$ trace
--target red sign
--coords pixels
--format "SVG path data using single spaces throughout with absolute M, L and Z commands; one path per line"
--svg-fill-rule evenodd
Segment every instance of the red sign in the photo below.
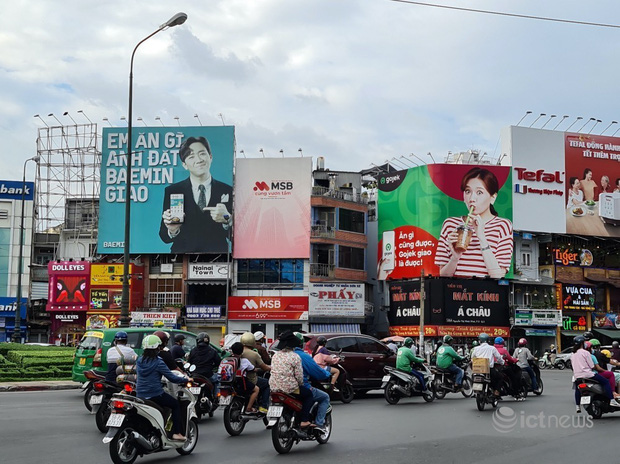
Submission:
M 409 336 L 418 337 L 420 334 L 420 327 L 417 325 L 413 325 L 411 326 L 390 326 L 389 331 L 391 336 L 402 336 L 404 337 Z M 424 326 L 424 335 L 430 337 L 437 336 L 437 326 Z
M 478 337 L 481 333 L 485 333 L 492 337 L 510 337 L 510 331 L 509 327 L 481 326 L 438 326 L 438 336 L 450 335 L 454 337 Z
M 230 320 L 307 320 L 308 316 L 308 297 L 277 296 L 269 297 L 264 297 L 249 296 L 245 297 L 229 297 L 228 318 Z
M 49 285 L 49 294 L 47 307 L 47 311 L 87 311 L 89 307 L 90 262 L 82 261 L 60 261 L 48 263 Z

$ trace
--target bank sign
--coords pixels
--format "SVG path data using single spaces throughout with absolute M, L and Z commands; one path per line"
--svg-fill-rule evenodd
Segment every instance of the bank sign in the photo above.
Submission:
M 247 296 L 243 297 L 229 297 L 229 309 L 228 316 L 229 320 L 308 320 L 308 297 L 281 296 L 271 296 L 267 297 L 261 296 Z
M 352 283 L 311 283 L 309 293 L 309 315 L 319 317 L 323 316 L 364 317 L 364 284 Z

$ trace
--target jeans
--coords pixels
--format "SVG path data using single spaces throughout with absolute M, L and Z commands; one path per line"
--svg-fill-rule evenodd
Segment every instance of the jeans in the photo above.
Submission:
M 524 370 L 529 374 L 531 381 L 533 390 L 537 390 L 538 389 L 537 380 L 533 369 L 529 366 L 521 368 Z
M 171 408 L 172 412 L 171 416 L 172 418 L 172 433 L 175 434 L 181 433 L 180 407 L 179 403 L 175 398 L 170 395 L 166 393 L 162 393 L 161 395 L 154 397 L 148 399 L 154 402 L 163 407 Z
M 313 401 L 318 403 L 317 412 L 315 420 L 315 425 L 322 427 L 325 422 L 326 413 L 330 403 L 329 395 L 325 392 L 317 389 L 313 387 L 309 388 L 311 389 L 313 396 Z
M 213 394 L 214 398 L 217 398 L 217 394 L 219 393 L 220 375 L 218 373 L 214 373 L 210 378 L 214 388 L 213 390 Z
M 411 375 L 417 378 L 420 382 L 422 386 L 422 391 L 425 391 L 427 388 L 425 384 L 424 377 L 421 373 L 414 369 L 413 369 L 408 373 Z
M 454 364 L 452 364 L 446 369 L 448 370 L 455 375 L 455 385 L 457 386 L 461 386 L 464 374 L 464 370 L 460 368 Z
M 267 408 L 269 404 L 270 389 L 268 380 L 262 377 L 257 377 L 257 381 L 256 384 L 259 388 L 259 392 L 258 403 L 259 407 Z

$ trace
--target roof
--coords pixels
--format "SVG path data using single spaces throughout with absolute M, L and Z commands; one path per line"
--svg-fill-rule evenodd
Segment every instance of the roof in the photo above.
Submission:
M 593 328 L 592 330 L 595 332 L 612 339 L 615 340 L 620 340 L 620 330 L 614 329 L 607 329 Z

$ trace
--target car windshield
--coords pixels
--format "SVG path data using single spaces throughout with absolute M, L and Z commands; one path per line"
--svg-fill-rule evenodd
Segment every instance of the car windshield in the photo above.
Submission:
M 88 336 L 82 339 L 79 344 L 78 347 L 84 350 L 96 350 L 100 348 L 101 346 L 102 339 L 98 337 Z

